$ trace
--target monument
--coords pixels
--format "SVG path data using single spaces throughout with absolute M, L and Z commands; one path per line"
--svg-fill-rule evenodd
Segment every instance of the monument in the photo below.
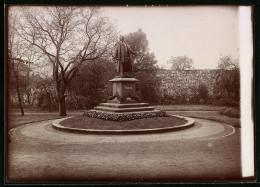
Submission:
M 123 120 L 126 115 L 136 116 L 130 118 L 133 119 L 140 118 L 155 117 L 165 115 L 162 111 L 156 110 L 147 103 L 141 103 L 140 99 L 136 93 L 136 84 L 139 80 L 133 77 L 133 59 L 132 55 L 136 55 L 136 52 L 132 50 L 128 44 L 124 42 L 124 37 L 120 35 L 120 40 L 115 46 L 115 52 L 113 57 L 117 62 L 117 75 L 113 79 L 109 80 L 112 84 L 112 89 L 113 91 L 112 96 L 108 97 L 107 103 L 101 103 L 92 110 L 87 111 L 83 114 L 86 116 L 95 117 L 109 120 L 118 119 L 119 114 Z

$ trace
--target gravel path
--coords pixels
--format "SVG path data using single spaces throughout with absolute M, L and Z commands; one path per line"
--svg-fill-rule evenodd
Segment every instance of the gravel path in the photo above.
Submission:
M 63 181 L 78 182 L 168 182 L 181 181 L 185 182 L 190 181 L 223 181 L 232 179 L 236 180 L 240 178 L 241 174 L 240 161 L 240 129 L 231 127 L 225 124 L 202 119 L 195 119 L 195 125 L 188 129 L 178 131 L 156 134 L 132 135 L 99 135 L 77 134 L 55 130 L 51 126 L 52 120 L 24 125 L 13 129 L 11 132 L 12 141 L 9 145 L 8 150 L 8 181 L 31 182 L 35 181 L 52 182 L 59 182 Z

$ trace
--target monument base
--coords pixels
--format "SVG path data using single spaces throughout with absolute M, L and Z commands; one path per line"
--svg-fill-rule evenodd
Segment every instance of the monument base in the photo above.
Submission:
M 125 104 L 107 103 L 101 103 L 96 107 L 93 108 L 98 111 L 102 111 L 118 113 L 132 112 L 143 111 L 152 111 L 155 109 L 152 107 L 150 107 L 148 103 L 139 103 Z
M 141 103 L 140 100 L 136 94 L 136 89 L 135 85 L 138 80 L 134 78 L 120 78 L 116 77 L 111 80 L 112 84 L 113 91 L 113 95 L 109 97 L 107 103 L 101 103 L 92 110 L 86 111 L 83 115 L 85 116 L 103 119 L 107 120 L 122 121 L 137 119 L 148 118 L 153 117 L 166 116 L 166 112 L 162 111 L 156 110 L 147 103 Z
M 138 80 L 134 78 L 120 78 L 116 77 L 109 81 L 112 83 L 113 95 L 109 97 L 107 102 L 110 103 L 124 104 L 125 103 L 138 103 L 140 99 L 137 97 L 135 92 L 136 90 L 135 84 L 140 80 Z

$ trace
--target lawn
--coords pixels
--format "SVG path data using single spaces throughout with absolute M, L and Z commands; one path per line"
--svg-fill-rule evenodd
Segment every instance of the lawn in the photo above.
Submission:
M 185 116 L 193 118 L 198 118 L 207 119 L 219 122 L 222 122 L 230 125 L 234 127 L 240 127 L 240 118 L 234 118 L 223 115 L 218 112 L 220 111 L 168 111 L 167 114 L 178 115 Z
M 197 118 L 207 119 L 228 124 L 235 127 L 240 127 L 240 118 L 233 118 L 219 113 L 226 107 L 221 106 L 203 105 L 156 105 L 155 108 L 158 109 L 162 110 L 162 109 L 167 111 L 167 114 L 178 115 L 190 117 Z
M 158 109 L 170 111 L 220 111 L 224 109 L 226 107 L 221 106 L 205 105 L 154 105 L 155 108 Z
M 89 129 L 108 130 L 121 130 L 142 129 L 149 129 L 160 128 L 164 128 L 182 125 L 186 123 L 187 123 L 187 121 L 181 118 L 173 117 L 157 117 L 133 120 L 121 122 L 117 121 L 111 121 L 94 118 L 83 116 L 75 116 L 77 117 L 70 118 L 65 120 L 60 123 L 63 126 L 73 128 Z
M 226 123 L 235 127 L 240 127 L 240 118 L 233 118 L 220 114 L 219 111 L 223 110 L 224 107 L 219 106 L 203 105 L 155 105 L 157 106 L 153 106 L 157 109 L 166 110 L 168 114 L 179 115 L 190 117 L 207 119 Z M 57 111 L 51 111 L 53 112 L 45 111 L 35 108 L 31 108 L 29 109 L 25 109 L 25 116 L 21 116 L 19 109 L 11 109 L 9 112 L 9 121 L 8 125 L 9 129 L 25 124 L 34 122 L 47 120 L 60 118 L 60 117 Z M 73 116 L 77 115 L 78 116 L 82 115 L 84 110 L 68 110 L 67 113 L 68 116 Z
M 18 126 L 25 124 L 39 121 L 43 121 L 48 120 L 61 118 L 56 110 L 51 112 L 33 108 L 31 109 L 25 109 L 25 115 L 23 116 L 21 116 L 20 110 L 16 109 L 11 109 L 8 116 L 8 129 L 11 129 Z M 78 111 L 72 110 L 74 111 L 68 111 L 67 114 L 69 116 L 80 115 L 84 113 L 80 110 Z
M 8 122 L 9 129 L 11 129 L 18 126 L 25 124 L 34 122 L 47 120 L 60 118 L 61 117 L 57 114 L 43 114 L 39 113 L 41 114 L 30 114 L 23 116 L 15 114 L 10 114 L 9 117 Z

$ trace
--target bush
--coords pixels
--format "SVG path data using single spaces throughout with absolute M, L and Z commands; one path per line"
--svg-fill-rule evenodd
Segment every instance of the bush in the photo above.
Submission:
M 214 99 L 211 97 L 210 96 L 207 102 L 207 104 L 213 105 Z
M 240 74 L 239 69 L 235 69 L 233 70 L 225 70 L 219 71 L 219 72 L 216 77 L 216 82 L 214 88 L 213 97 L 214 99 L 213 104 L 232 107 L 238 107 L 240 102 Z
M 200 104 L 205 104 L 209 98 L 209 92 L 207 86 L 204 84 L 200 84 L 198 90 L 198 95 L 200 99 Z
M 66 97 L 66 108 L 69 109 L 74 109 L 72 110 L 77 109 L 75 110 L 80 109 L 84 109 L 85 107 L 84 108 L 86 101 L 87 103 L 87 99 L 86 98 L 81 96 L 69 95 L 70 96 Z
M 204 99 L 200 99 L 199 102 L 199 104 L 206 104 L 206 101 Z
M 199 104 L 200 100 L 198 96 L 196 95 L 192 96 L 189 100 L 189 104 Z
M 218 99 L 214 98 L 212 104 L 215 105 L 222 106 L 235 107 L 239 107 L 240 103 L 240 102 L 235 101 L 227 97 L 228 98 L 220 98 Z
M 236 108 L 224 108 L 221 112 L 220 110 L 220 114 L 221 114 L 234 118 L 240 118 L 240 110 Z

